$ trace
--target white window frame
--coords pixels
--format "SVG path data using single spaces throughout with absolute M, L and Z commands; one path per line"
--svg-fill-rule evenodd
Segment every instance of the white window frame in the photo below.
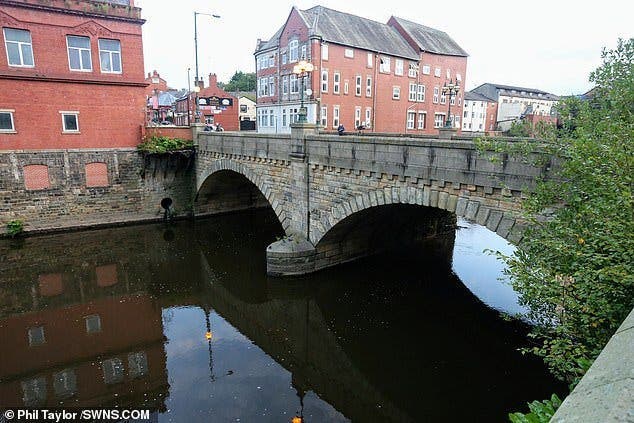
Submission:
M 321 47 L 321 56 L 322 60 L 328 60 L 329 54 L 329 48 L 328 44 L 322 44 Z
M 429 65 L 423 65 L 422 73 L 425 75 L 430 75 L 431 71 L 431 66 Z
M 101 365 L 103 374 L 104 382 L 107 384 L 114 384 L 123 381 L 124 377 L 125 369 L 123 364 L 120 358 L 113 358 L 102 361 Z
M 323 127 L 327 127 L 328 118 L 327 111 L 328 110 L 327 106 L 322 106 L 321 109 L 320 114 L 321 114 L 320 118 L 320 122 Z
M 28 330 L 29 346 L 34 346 L 41 345 L 46 343 L 45 328 L 41 325 L 37 326 L 31 327 Z M 37 331 L 37 336 L 35 335 Z
M 355 80 L 355 84 L 356 88 L 355 92 L 355 96 L 361 96 L 361 91 L 362 79 L 361 75 L 356 75 Z
M 348 80 L 345 80 L 344 85 L 344 95 L 348 95 L 349 93 L 349 84 Z
M 291 73 L 289 82 L 290 88 L 290 93 L 292 94 L 296 94 L 300 92 L 299 86 L 298 79 L 296 74 L 292 74 Z
M 395 100 L 400 100 L 400 96 L 401 90 L 400 86 L 393 86 L 392 99 Z
M 426 127 L 426 115 L 427 113 L 423 111 L 418 111 L 418 122 L 417 129 L 425 129 Z
M 333 128 L 337 128 L 339 126 L 340 120 L 340 112 L 339 105 L 335 105 L 334 107 L 333 105 Z
M 65 133 L 75 134 L 80 133 L 79 118 L 79 111 L 61 111 L 58 113 L 60 113 L 62 121 L 62 132 Z M 75 129 L 67 129 L 66 125 L 66 121 L 65 117 L 68 116 L 74 116 L 75 118 L 77 128 Z
M 372 77 L 370 76 L 366 76 L 366 85 L 365 96 L 367 97 L 371 97 L 372 95 Z
M 419 69 L 418 63 L 410 62 L 408 68 L 408 77 L 412 77 L 413 78 L 417 77 Z
M 436 77 L 440 77 L 441 75 L 441 69 L 440 67 L 436 67 L 434 72 L 434 76 Z
M 418 84 L 417 89 L 417 94 L 416 101 L 419 102 L 423 102 L 425 101 L 426 93 L 426 88 L 424 84 Z
M 360 106 L 356 106 L 355 108 L 354 119 L 355 124 L 354 125 L 356 130 L 360 125 L 361 127 L 361 108 Z
M 433 99 L 433 103 L 436 104 L 438 104 L 439 100 L 439 95 L 440 91 L 438 86 L 434 87 Z
M 10 67 L 26 67 L 31 68 L 35 66 L 34 58 L 33 45 L 32 41 L 31 32 L 28 30 L 16 28 L 3 28 L 3 32 L 5 43 L 5 48 L 7 56 L 7 62 Z M 18 31 L 28 33 L 29 42 L 9 40 L 7 36 L 7 30 L 12 31 Z M 18 48 L 20 64 L 10 63 L 9 48 L 9 44 L 16 44 Z M 23 47 L 28 46 L 30 55 L 30 60 L 32 64 L 25 64 L 24 55 L 25 57 Z
M 415 122 L 416 112 L 414 111 L 407 111 L 406 122 L 406 128 L 409 129 L 414 129 L 415 127 Z
M 15 126 L 14 116 L 15 110 L 13 109 L 0 109 L 0 114 L 8 114 L 9 116 L 10 122 L 11 124 L 11 128 L 0 128 L 0 133 L 16 133 Z
M 90 39 L 89 37 L 74 35 L 68 35 L 66 36 L 69 67 L 70 71 L 85 72 L 92 72 L 92 60 Z M 88 42 L 88 48 L 84 47 L 70 47 L 70 38 L 80 39 Z M 71 64 L 71 50 L 76 50 L 78 54 L 80 64 L 79 68 L 73 68 Z M 88 52 L 88 67 L 84 67 L 84 58 L 82 53 L 86 51 Z
M 146 353 L 143 350 L 138 352 L 130 353 L 128 355 L 128 371 L 129 377 L 133 379 L 138 378 L 144 376 L 148 373 L 148 362 Z
M 390 57 L 385 56 L 381 56 L 380 59 L 380 63 L 379 72 L 384 73 L 390 73 L 390 65 L 391 67 L 390 61 Z
M 409 85 L 409 91 L 408 100 L 412 102 L 416 101 L 417 89 L 417 84 L 414 82 L 410 82 Z
M 404 61 L 401 59 L 396 59 L 395 62 L 395 75 L 402 76 L 403 76 L 404 68 Z
M 340 88 L 341 78 L 341 74 L 338 72 L 334 72 L 333 77 L 333 94 L 340 94 Z
M 440 128 L 444 126 L 445 120 L 445 114 L 441 113 L 435 113 L 434 118 L 434 128 Z
M 373 53 L 367 53 L 367 60 L 366 65 L 368 68 L 372 68 L 374 60 Z
M 283 96 L 287 96 L 289 92 L 289 76 L 287 75 L 283 75 L 282 78 L 282 92 Z
M 306 44 L 302 44 L 301 49 L 300 59 L 303 60 L 307 60 L 307 48 Z
M 122 61 L 121 44 L 120 40 L 115 39 L 99 38 L 98 41 L 99 53 L 99 57 L 100 67 L 101 73 L 121 74 L 123 70 Z M 118 50 L 113 50 L 102 48 L 101 43 L 103 41 L 116 41 L 118 44 Z M 104 64 L 102 58 L 102 54 L 108 54 L 110 62 L 111 70 L 104 70 Z M 113 62 L 114 64 L 113 58 L 117 58 L 119 67 L 118 71 L 114 70 Z
M 344 57 L 347 58 L 354 58 L 354 50 L 351 48 L 345 48 L 344 51 Z
M 275 94 L 275 83 L 274 76 L 270 76 L 268 79 L 269 92 L 269 96 L 274 96 Z
M 299 51 L 299 41 L 296 39 L 294 39 L 289 41 L 288 49 L 289 51 L 289 63 L 297 62 L 298 61 Z
M 328 70 L 322 70 L 321 75 L 321 92 L 324 93 L 328 93 Z
M 90 334 L 93 333 L 98 333 L 102 331 L 101 320 L 99 315 L 95 314 L 93 315 L 85 316 L 84 319 L 85 321 L 86 333 Z
M 371 127 L 372 109 L 373 108 L 367 107 L 366 106 L 365 113 L 365 125 L 366 129 L 372 128 Z

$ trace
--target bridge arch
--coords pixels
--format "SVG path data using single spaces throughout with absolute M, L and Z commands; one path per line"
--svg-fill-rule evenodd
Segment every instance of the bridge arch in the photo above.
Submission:
M 286 213 L 282 208 L 281 203 L 276 192 L 264 178 L 251 168 L 239 162 L 225 158 L 216 160 L 204 168 L 202 172 L 197 174 L 196 183 L 196 200 L 208 179 L 221 172 L 232 172 L 244 178 L 254 186 L 268 203 L 274 211 L 284 230 L 287 231 L 290 224 L 290 218 L 287 218 Z
M 326 216 L 312 223 L 311 242 L 317 246 L 324 236 L 338 224 L 356 213 L 374 207 L 397 204 L 404 204 L 424 206 L 438 209 L 453 213 L 458 217 L 463 217 L 489 229 L 513 244 L 519 243 L 524 226 L 514 215 L 492 207 L 485 203 L 485 199 L 475 196 L 461 196 L 427 186 L 421 188 L 408 186 L 404 187 L 389 187 L 382 189 L 370 190 L 354 196 L 350 196 L 332 206 Z

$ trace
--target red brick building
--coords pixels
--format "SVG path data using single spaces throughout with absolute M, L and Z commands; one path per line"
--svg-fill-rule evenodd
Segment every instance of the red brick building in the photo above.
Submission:
M 452 121 L 459 130 L 466 73 L 467 54 L 446 33 L 392 16 L 386 24 L 319 6 L 306 10 L 292 9 L 285 23 L 269 41 L 258 41 L 255 54 L 257 78 L 257 112 L 258 132 L 270 133 L 289 132 L 291 122 L 296 122 L 303 92 L 308 122 L 320 124 L 325 130 L 336 130 L 340 123 L 349 131 L 362 126 L 368 131 L 406 133 L 435 134 L 446 119 L 450 100 L 441 93 L 443 85 L 451 81 L 460 84 L 460 90 L 452 99 Z M 302 79 L 293 73 L 294 65 L 303 60 L 310 62 L 314 68 L 304 80 L 306 91 L 302 89 Z
M 141 26 L 144 22 L 133 0 L 101 1 L 75 0 L 3 0 L 0 4 L 0 21 L 2 41 L 0 48 L 0 150 L 41 150 L 119 147 L 132 147 L 139 143 L 145 118 L 145 89 Z
M 158 92 L 162 92 L 170 90 L 165 79 L 161 78 L 159 73 L 155 70 L 152 72 L 147 74 L 147 76 L 145 79 L 145 83 L 148 84 L 145 90 L 146 96 L 152 96 Z
M 189 121 L 194 124 L 196 97 L 199 103 L 200 122 L 210 124 L 220 124 L 224 130 L 231 131 L 237 131 L 240 129 L 239 116 L 239 100 L 219 87 L 216 74 L 209 74 L 209 84 L 206 88 L 202 77 L 198 82 L 199 92 L 192 91 L 189 96 L 186 95 L 179 98 L 176 102 L 175 108 L 176 112 L 175 120 L 175 124 L 180 126 L 189 124 L 188 119 L 187 109 L 190 108 Z

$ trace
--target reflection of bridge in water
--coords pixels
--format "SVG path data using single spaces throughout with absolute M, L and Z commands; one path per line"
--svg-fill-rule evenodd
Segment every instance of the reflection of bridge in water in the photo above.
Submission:
M 169 394 L 162 309 L 192 305 L 207 310 L 212 308 L 291 373 L 293 384 L 299 393 L 313 391 L 353 421 L 404 421 L 443 420 L 448 413 L 438 405 L 447 403 L 447 398 L 457 398 L 461 410 L 451 410 L 452 416 L 493 415 L 506 400 L 514 410 L 518 375 L 513 372 L 518 356 L 512 345 L 520 340 L 496 314 L 479 304 L 449 271 L 454 235 L 435 240 L 434 257 L 416 258 L 427 276 L 408 276 L 407 266 L 397 259 L 380 271 L 368 265 L 368 282 L 358 280 L 359 266 L 345 267 L 293 281 L 278 282 L 264 277 L 265 264 L 263 249 L 275 231 L 260 214 L 257 220 L 240 215 L 167 229 L 157 225 L 28 238 L 20 249 L 0 244 L 5 279 L 0 286 L 0 331 L 3 339 L 15 340 L 13 348 L 0 350 L 0 406 L 42 405 L 95 406 L 147 407 L 158 412 L 165 410 L 165 399 Z M 499 386 L 487 386 L 487 379 L 506 380 Z M 341 294 L 339 283 L 349 281 L 350 287 Z M 522 380 L 522 385 L 539 384 L 539 380 Z M 465 310 L 453 310 L 456 300 Z M 371 281 L 383 279 L 391 283 L 377 284 Z
M 505 416 L 499 415 L 500 405 L 508 403 L 508 410 L 520 405 L 512 401 L 528 388 L 539 392 L 540 374 L 550 381 L 543 369 L 534 361 L 533 381 L 516 371 L 516 362 L 521 355 L 515 350 L 523 338 L 521 325 L 502 321 L 496 311 L 487 308 L 468 291 L 451 271 L 454 234 L 428 241 L 426 256 L 412 257 L 427 274 L 421 283 L 419 275 L 408 275 L 408 261 L 391 256 L 393 266 L 379 270 L 368 261 L 368 281 L 358 282 L 359 266 L 350 266 L 291 281 L 272 278 L 262 279 L 264 263 L 256 259 L 257 244 L 253 246 L 253 251 L 235 255 L 235 248 L 212 249 L 210 240 L 220 235 L 212 230 L 198 235 L 201 252 L 200 259 L 205 292 L 196 302 L 206 309 L 213 309 L 292 373 L 293 383 L 298 392 L 313 391 L 353 421 L 446 421 L 448 415 L 457 420 L 473 418 L 474 409 L 483 421 L 494 421 Z M 343 280 L 353 284 L 345 297 L 336 296 L 342 291 L 334 287 Z M 449 411 L 441 407 L 453 397 L 461 406 Z M 231 274 L 218 271 L 228 264 L 239 271 Z M 371 279 L 387 281 L 387 285 L 371 283 Z M 463 310 L 453 311 L 454 303 L 459 303 Z M 490 379 L 505 382 L 500 384 L 489 383 Z M 241 240 L 233 239 L 237 248 Z

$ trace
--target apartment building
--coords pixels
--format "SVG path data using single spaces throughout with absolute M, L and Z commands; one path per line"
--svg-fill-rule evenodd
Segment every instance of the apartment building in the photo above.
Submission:
M 257 126 L 260 133 L 288 133 L 292 122 L 297 121 L 302 101 L 306 109 L 308 122 L 320 125 L 324 130 L 336 130 L 341 123 L 348 130 L 401 133 L 436 134 L 446 120 L 450 102 L 452 109 L 450 119 L 454 128 L 460 130 L 466 73 L 467 53 L 444 32 L 393 16 L 386 24 L 320 6 L 305 10 L 292 9 L 284 25 L 267 41 L 258 40 L 255 54 L 257 82 Z M 442 92 L 443 85 L 450 82 L 459 83 L 460 90 L 450 98 Z M 303 60 L 312 64 L 312 71 L 306 74 L 293 73 L 294 67 Z
M 537 89 L 490 83 L 485 83 L 473 89 L 473 93 L 480 94 L 497 102 L 497 129 L 503 131 L 509 130 L 513 122 L 517 122 L 526 117 L 533 122 L 542 121 L 556 123 L 556 112 L 554 107 L 559 100 L 559 96 Z
M 481 134 L 495 131 L 497 126 L 497 102 L 480 94 L 469 91 L 465 93 L 463 110 L 462 129 L 463 133 L 479 133 Z

